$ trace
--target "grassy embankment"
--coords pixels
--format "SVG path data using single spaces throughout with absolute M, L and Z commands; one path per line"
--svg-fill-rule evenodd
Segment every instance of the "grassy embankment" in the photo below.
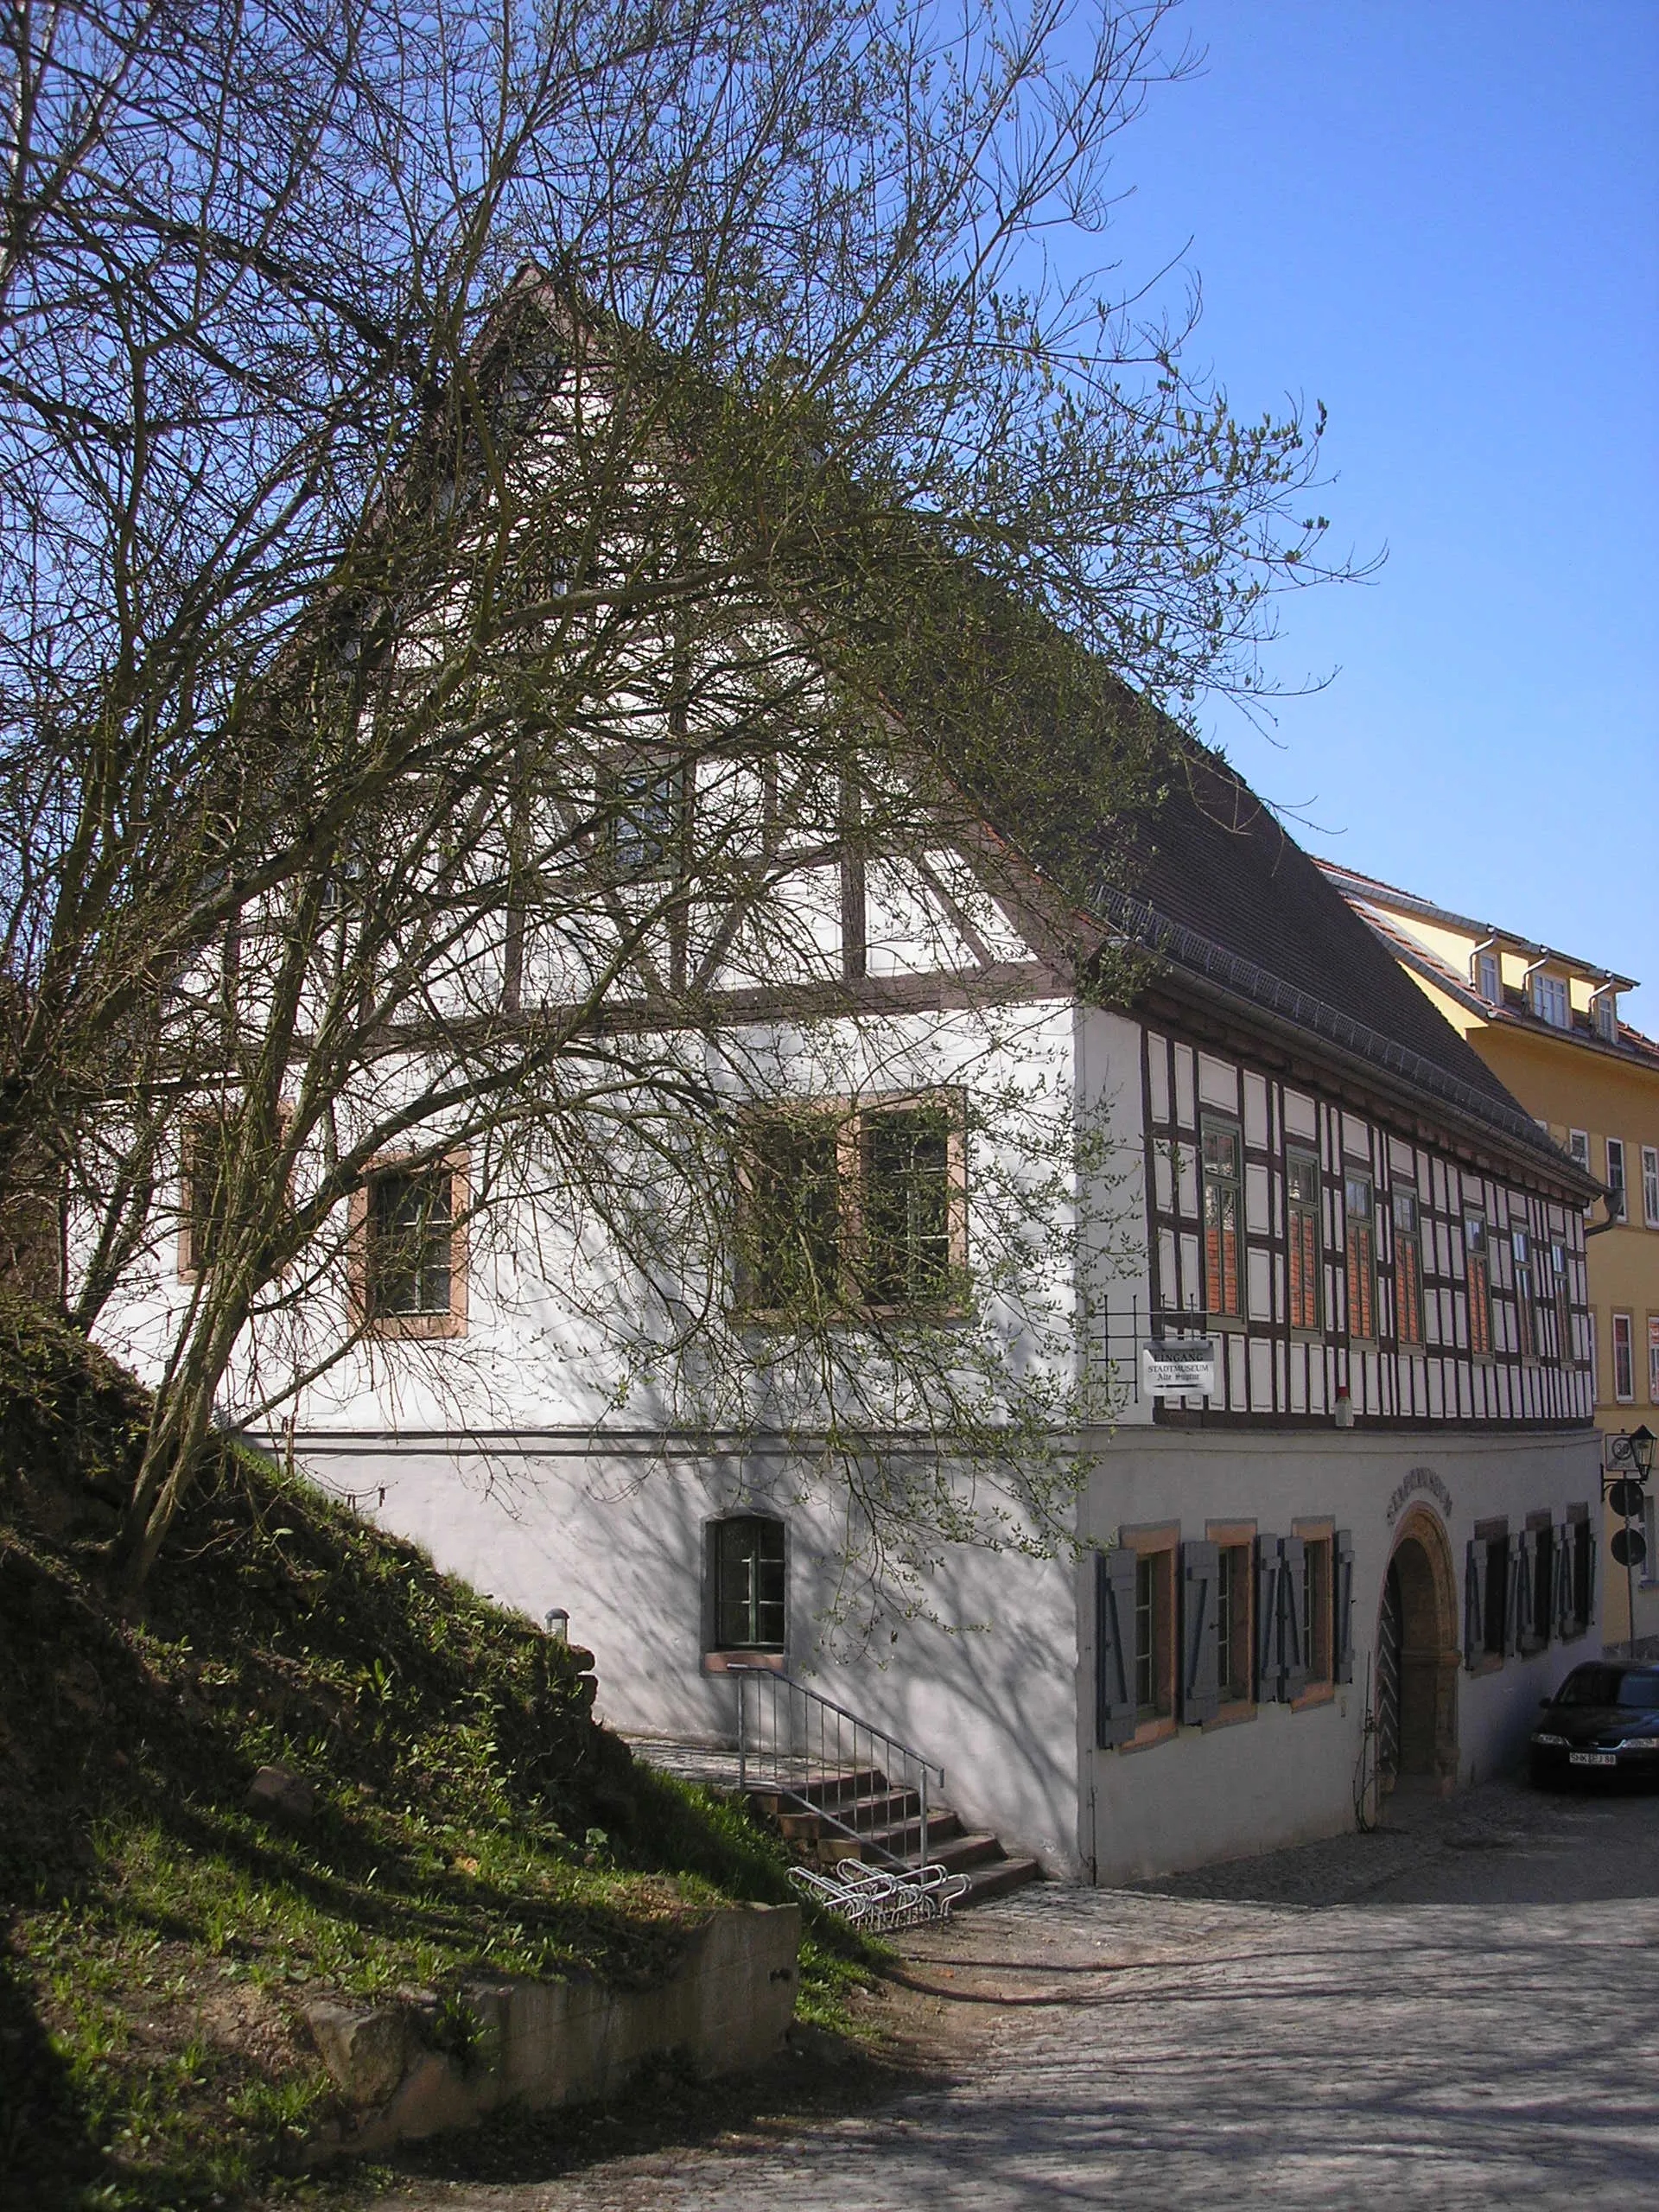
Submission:
M 270 2184 L 334 2106 L 298 2011 L 307 1998 L 435 1989 L 442 2027 L 464 2044 L 467 2018 L 453 1994 L 469 1970 L 643 1983 L 662 1974 L 688 1926 L 721 1899 L 788 1897 L 783 1853 L 735 1807 L 643 1769 L 594 1720 L 588 1655 L 556 1643 L 300 1482 L 228 1446 L 162 1555 L 138 1622 L 120 1619 L 108 1590 L 111 1534 L 146 1410 L 132 1378 L 37 1312 L 0 1296 L 0 2202 L 102 2211 L 232 2202 Z M 824 2018 L 860 1969 L 855 1946 L 822 1923 L 804 1948 L 802 2012 Z M 263 1763 L 286 1764 L 315 1784 L 315 1821 L 289 1833 L 244 1809 L 250 1777 Z

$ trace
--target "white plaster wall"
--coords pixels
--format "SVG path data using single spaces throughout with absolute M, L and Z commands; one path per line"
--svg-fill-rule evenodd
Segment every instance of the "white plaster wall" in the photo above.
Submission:
M 1504 1515 L 1516 1529 L 1530 1512 L 1594 1502 L 1599 1483 L 1595 1437 L 1562 1433 L 1522 1436 L 1257 1433 L 1216 1429 L 1126 1432 L 1105 1443 L 1084 1506 L 1084 1533 L 1109 1541 L 1121 1526 L 1178 1521 L 1183 1537 L 1203 1537 L 1206 1520 L 1254 1521 L 1262 1533 L 1290 1535 L 1294 1520 L 1331 1516 L 1354 1543 L 1354 1679 L 1328 1703 L 1299 1710 L 1268 1704 L 1237 1723 L 1186 1728 L 1145 1749 L 1099 1751 L 1093 1745 L 1093 1573 L 1086 1560 L 1077 1571 L 1079 1633 L 1078 1716 L 1084 1853 L 1102 1882 L 1131 1879 L 1245 1855 L 1351 1829 L 1370 1658 L 1395 1528 L 1404 1510 L 1434 1501 L 1419 1490 L 1390 1516 L 1390 1497 L 1414 1468 L 1431 1468 L 1452 1496 L 1446 1526 L 1455 1580 L 1456 1637 L 1461 1648 L 1464 1550 L 1477 1520 Z M 1459 1783 L 1482 1778 L 1519 1760 L 1538 1700 L 1580 1659 L 1599 1654 L 1599 1627 L 1480 1677 L 1459 1669 Z
M 555 1605 L 569 1611 L 570 1638 L 594 1653 L 601 1718 L 620 1728 L 720 1743 L 734 1739 L 736 1694 L 731 1678 L 703 1671 L 704 1526 L 709 1518 L 752 1503 L 782 1514 L 787 1527 L 789 1662 L 798 1676 L 946 1767 L 946 1797 L 969 1826 L 990 1827 L 1009 1849 L 1032 1851 L 1052 1873 L 1077 1875 L 1077 1620 L 1070 1565 L 956 1548 L 931 1582 L 932 1610 L 950 1629 L 917 1618 L 879 1630 L 879 1641 L 836 1655 L 819 1637 L 838 1576 L 834 1502 L 802 1500 L 799 1485 L 777 1462 L 656 1451 L 648 1441 L 593 1452 L 580 1436 L 499 1439 L 487 1447 L 315 1434 L 297 1439 L 296 1457 L 329 1490 L 351 1495 L 370 1517 L 428 1548 L 439 1566 L 539 1620 Z
M 244 1332 L 221 1390 L 221 1410 L 227 1421 L 263 1420 L 294 1374 L 321 1370 L 290 1407 L 297 1430 L 511 1433 L 595 1425 L 614 1413 L 619 1379 L 649 1364 L 649 1337 L 670 1335 L 671 1319 L 645 1297 L 601 1228 L 580 1218 L 580 1192 L 558 1211 L 537 1198 L 503 1199 L 470 1225 L 467 1325 L 464 1336 L 420 1341 L 347 1341 L 344 1207 L 312 1255 L 321 1274 L 303 1308 L 286 1306 L 287 1284 L 272 1293 L 276 1308 Z M 1010 1268 L 1007 1251 L 1019 1234 L 1014 1194 L 1027 1179 L 1024 1147 L 1042 1130 L 1062 1130 L 1073 1101 L 1074 1007 L 1060 998 L 998 1007 L 752 1026 L 731 1048 L 704 1046 L 709 1065 L 701 1071 L 741 1096 L 742 1069 L 760 1072 L 767 1096 L 861 1096 L 955 1084 L 989 1104 L 969 1158 L 969 1263 L 1012 1283 L 1014 1297 L 993 1297 L 991 1320 L 1017 1343 L 1016 1361 L 1069 1363 L 1072 1281 L 1060 1262 L 1038 1251 Z M 148 1381 L 159 1377 L 191 1298 L 177 1271 L 177 1213 L 171 1212 L 99 1317 L 99 1339 Z M 708 1418 L 706 1407 L 671 1402 L 661 1370 L 626 1393 L 628 1423 L 653 1431 Z M 416 1087 L 422 1071 L 412 1060 L 382 1073 L 389 1094 Z M 1016 1301 L 1051 1323 L 1051 1342 L 1039 1345 L 1021 1328 Z M 695 1312 L 702 1287 L 690 1254 L 683 1274 L 688 1307 Z M 726 1347 L 727 1369 L 736 1375 L 742 1357 Z
M 1153 1402 L 1141 1394 L 1139 1347 L 1150 1333 L 1150 1278 L 1141 1024 L 1119 1012 L 1078 1004 L 1076 1009 L 1073 1077 L 1079 1120 L 1096 1143 L 1093 1156 L 1079 1178 L 1081 1206 L 1087 1228 L 1081 1258 L 1096 1307 L 1089 1347 L 1109 1370 L 1113 1421 L 1117 1426 L 1150 1423 Z

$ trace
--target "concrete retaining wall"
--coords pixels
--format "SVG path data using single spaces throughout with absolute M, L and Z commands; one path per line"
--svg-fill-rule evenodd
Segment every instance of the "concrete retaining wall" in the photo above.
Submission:
M 795 2003 L 800 1916 L 798 1906 L 741 1905 L 718 1912 L 692 1936 L 667 1982 L 639 1992 L 578 1981 L 482 1980 L 462 1986 L 472 2039 L 462 2056 L 432 2047 L 437 2006 L 414 2001 L 374 2010 L 319 2004 L 306 2015 L 319 2050 L 358 2118 L 332 2129 L 314 2145 L 314 2158 L 381 2152 L 396 2143 L 470 2125 L 505 2103 L 541 2109 L 613 2094 L 645 2062 L 673 2054 L 706 2075 L 734 2073 L 760 2065 L 779 2050 Z

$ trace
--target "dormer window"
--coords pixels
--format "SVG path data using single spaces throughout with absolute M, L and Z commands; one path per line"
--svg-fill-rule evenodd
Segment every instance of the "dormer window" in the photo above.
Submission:
M 1618 1021 L 1616 995 L 1610 992 L 1599 995 L 1594 1001 L 1594 1020 L 1597 1032 L 1604 1040 L 1611 1043 L 1618 1042 Z
M 1477 988 L 1481 998 L 1488 1003 L 1496 1006 L 1502 1003 L 1501 970 L 1498 957 L 1495 953 L 1483 951 L 1478 954 L 1477 963 Z
M 1572 1027 L 1568 986 L 1563 978 L 1537 972 L 1533 976 L 1533 1012 L 1541 1019 L 1552 1026 L 1564 1030 Z

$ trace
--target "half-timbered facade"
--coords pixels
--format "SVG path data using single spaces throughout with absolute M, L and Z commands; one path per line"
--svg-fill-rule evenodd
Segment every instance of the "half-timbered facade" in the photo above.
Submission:
M 1176 1336 L 1199 1327 L 1218 1339 L 1215 1392 L 1206 1402 L 1182 1396 L 1160 1407 L 1165 1420 L 1202 1410 L 1210 1421 L 1327 1423 L 1345 1395 L 1351 1418 L 1407 1426 L 1582 1425 L 1588 1409 L 1586 1303 L 1579 1212 L 1546 1184 L 1455 1158 L 1449 1145 L 1424 1142 L 1408 1116 L 1357 1112 L 1269 1070 L 1147 1026 L 1143 1031 L 1152 1332 Z
M 830 1277 L 847 1265 L 846 1222 L 882 1228 L 881 1310 L 925 1294 L 946 1318 L 987 1268 L 987 1166 L 972 1098 L 1023 1082 L 1106 1135 L 1067 1193 L 1084 1232 L 1054 1302 L 1076 1318 L 1070 1357 L 1109 1378 L 1112 1414 L 1079 1439 L 1089 1468 L 1064 1556 L 947 1545 L 928 1571 L 928 1604 L 879 1650 L 837 1638 L 845 1570 L 838 1501 L 762 1418 L 730 1434 L 665 1420 L 643 1386 L 607 1393 L 577 1358 L 582 1326 L 561 1301 L 579 1264 L 602 1288 L 606 1265 L 534 1212 L 468 1242 L 466 1158 L 441 1161 L 417 1192 L 375 1166 L 353 1216 L 347 1300 L 372 1325 L 298 1395 L 278 1441 L 301 1463 L 505 1600 L 568 1622 L 595 1655 L 606 1718 L 649 1733 L 718 1740 L 733 1725 L 733 1669 L 792 1669 L 947 1765 L 952 1802 L 1064 1872 L 1106 1881 L 1337 1832 L 1397 1778 L 1447 1788 L 1514 1758 L 1539 1695 L 1597 1630 L 1590 1514 L 1596 1487 L 1582 1221 L 1595 1185 L 1520 1109 L 1230 771 L 1198 753 L 1154 820 L 1100 827 L 1141 848 L 1139 888 L 1070 922 L 976 875 L 973 851 L 840 865 L 812 887 L 816 950 L 837 975 L 833 1083 L 784 1014 L 736 975 L 709 987 L 747 1051 L 789 1068 L 802 1112 L 760 1177 L 811 1186 L 804 1247 Z M 164 1267 L 108 1320 L 119 1348 L 143 1359 L 182 1291 Z M 793 1275 L 758 1250 L 734 1274 L 743 1326 L 786 1327 Z M 1125 1002 L 1104 1001 L 1090 975 L 1103 938 L 1131 940 L 1145 956 Z

